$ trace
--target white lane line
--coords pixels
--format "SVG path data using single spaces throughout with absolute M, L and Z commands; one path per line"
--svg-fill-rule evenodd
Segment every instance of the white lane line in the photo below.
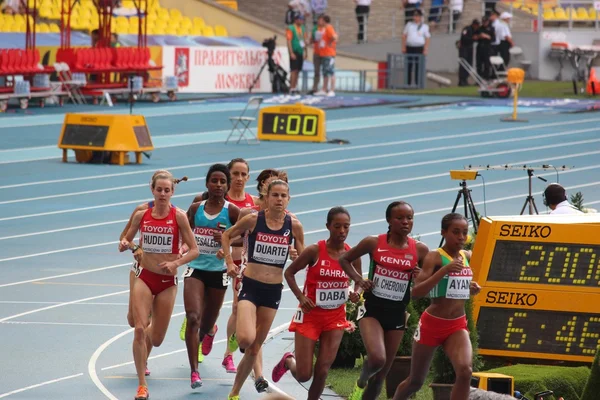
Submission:
M 27 325 L 51 325 L 66 326 L 89 327 L 130 327 L 126 324 L 121 324 L 87 323 L 79 323 L 57 322 L 45 322 L 23 321 L 9 321 L 5 322 L 2 322 L 2 324 Z
M 72 375 L 52 380 L 47 381 L 33 385 L 22 388 L 1 394 L 0 393 L 0 398 L 8 397 L 8 396 L 16 394 L 43 386 L 63 381 L 83 376 L 83 372 L 78 374 Z M 39 396 L 42 398 L 44 396 Z
M 459 144 L 450 146 L 446 146 L 384 154 L 370 156 L 356 157 L 345 160 L 337 160 L 303 164 L 290 166 L 281 166 L 275 168 L 286 170 L 334 164 L 345 162 L 362 161 L 366 160 L 407 155 L 421 153 L 428 153 L 440 151 L 445 151 L 453 149 L 464 149 L 472 147 L 479 147 L 498 144 L 551 138 L 555 137 L 575 135 L 583 133 L 598 131 L 598 127 L 597 128 L 585 129 L 568 131 L 550 134 L 545 134 L 516 138 L 489 141 L 485 142 Z M 0 201 L 0 205 L 52 199 L 114 191 L 118 191 L 143 187 L 148 187 L 147 183 L 141 184 L 119 186 L 82 191 L 32 197 Z M 205 176 L 188 179 L 188 182 L 204 180 Z M 332 174 L 326 177 L 340 176 L 338 174 Z
M 460 138 L 494 134 L 495 133 L 533 130 L 535 129 L 557 127 L 566 125 L 570 126 L 580 124 L 592 122 L 599 122 L 600 119 L 583 119 L 585 120 L 558 122 L 539 124 L 472 132 L 468 133 L 409 139 L 397 141 L 342 147 L 337 147 L 326 149 L 281 154 L 249 158 L 245 159 L 249 162 L 302 156 L 343 151 L 352 151 L 358 149 L 381 147 L 387 147 L 392 145 L 417 143 L 434 141 L 439 140 L 448 140 Z M 87 176 L 86 177 L 68 178 L 30 182 L 0 186 L 0 189 L 38 185 L 107 178 L 121 176 L 153 173 L 155 169 L 143 169 L 143 170 Z M 230 160 L 222 160 L 203 163 L 175 166 L 167 168 L 171 171 L 209 166 L 215 163 L 228 163 Z
M 118 241 L 108 242 L 75 247 L 71 248 L 66 248 L 43 252 L 0 259 L 0 262 L 12 261 L 40 256 L 90 248 L 99 247 L 118 244 Z M 347 208 L 360 206 L 388 201 L 400 198 L 409 198 L 456 191 L 456 187 L 408 194 L 404 195 L 366 201 L 344 205 Z M 388 181 L 374 184 L 369 184 L 345 188 L 333 189 L 325 192 L 341 191 L 390 184 L 398 181 Z M 508 183 L 527 179 L 526 176 L 489 182 L 485 185 L 487 186 Z M 561 173 L 567 174 L 600 168 L 600 164 L 596 165 L 568 170 Z M 303 215 L 330 210 L 331 206 L 322 208 L 296 212 L 295 215 Z M 538 174 L 538 176 L 547 176 L 554 175 L 554 171 L 550 173 Z M 475 184 L 470 186 L 473 188 L 483 186 L 483 184 Z M 294 197 L 303 197 L 301 194 Z M 590 185 L 598 184 L 596 181 Z M 136 237 L 134 240 L 138 240 Z
M 36 313 L 70 305 L 92 300 L 113 296 L 122 294 L 130 292 L 128 289 L 123 291 L 115 292 L 86 298 L 57 304 L 17 314 L 2 318 L 0 318 L 0 323 L 24 316 Z
M 31 214 L 19 215 L 0 218 L 0 221 L 16 220 L 51 215 L 65 214 L 124 205 L 138 204 L 149 200 L 147 199 L 142 199 L 84 207 L 62 210 Z M 600 139 L 587 139 L 589 140 L 574 141 L 563 143 L 516 149 L 477 154 L 475 157 L 482 157 L 527 152 L 553 148 L 595 143 L 600 142 Z M 413 167 L 417 166 L 438 164 L 453 161 L 473 159 L 472 155 L 433 160 L 407 164 L 395 167 L 398 168 Z M 288 170 L 295 168 L 299 168 L 346 163 L 360 158 L 354 158 L 352 159 L 346 159 L 329 161 L 318 163 L 295 165 L 284 168 Z M 380 159 L 386 157 L 395 157 L 399 155 L 416 154 L 424 152 L 424 150 L 416 150 L 416 151 L 382 154 L 375 156 L 363 157 L 359 159 Z M 197 191 L 172 196 L 172 198 L 178 198 L 197 195 Z M 508 142 L 514 140 L 505 140 Z M 596 152 L 592 152 L 588 154 L 593 154 Z
M 77 275 L 84 274 L 117 268 L 126 266 L 130 266 L 133 262 L 128 262 L 130 263 L 126 263 L 114 265 L 82 271 L 57 275 L 21 281 L 4 284 L 0 284 L 0 288 L 30 283 L 35 282 L 61 278 L 66 277 Z
M 115 221 L 108 221 L 104 222 L 56 229 L 45 231 L 41 231 L 15 235 L 0 237 L 0 240 L 4 240 L 27 237 L 49 234 L 87 228 L 127 222 L 129 220 L 117 220 Z M 290 183 L 302 181 L 321 179 L 332 177 L 344 176 L 375 172 L 386 170 L 406 168 L 416 165 L 414 164 L 403 164 L 386 167 L 372 168 L 354 171 L 325 175 L 308 177 L 290 180 Z M 581 157 L 596 154 L 600 154 L 600 151 L 576 153 L 562 155 L 557 157 L 529 160 L 515 162 L 510 165 L 527 164 L 538 162 L 544 162 L 553 161 L 559 159 Z M 395 183 L 412 181 L 424 179 L 428 179 L 446 176 L 447 172 L 436 174 L 410 178 L 394 181 Z M 317 191 L 299 194 L 293 197 L 303 197 L 324 192 Z M 173 196 L 174 197 L 181 197 L 196 194 L 194 193 L 185 194 Z M 144 200 L 130 202 L 137 204 Z M 445 160 L 436 160 L 436 162 L 445 162 Z M 337 189 L 332 189 L 329 191 L 337 191 Z M 532 148 L 528 150 L 534 150 L 537 148 Z M 515 150 L 519 152 L 524 150 Z M 351 189 L 346 187 L 345 190 Z M 486 156 L 484 154 L 479 156 Z

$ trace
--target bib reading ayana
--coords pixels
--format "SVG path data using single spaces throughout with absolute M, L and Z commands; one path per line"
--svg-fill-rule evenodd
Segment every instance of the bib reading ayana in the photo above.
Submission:
M 143 251 L 150 253 L 171 253 L 173 246 L 173 233 L 174 231 L 172 227 L 152 226 L 143 226 Z
M 321 308 L 326 309 L 335 309 L 344 305 L 348 297 L 348 282 L 322 281 L 318 281 L 316 291 L 316 305 Z
M 410 279 L 410 273 L 390 269 L 377 265 L 373 277 L 373 286 L 372 293 L 379 298 L 395 301 L 400 301 L 404 298 Z
M 284 264 L 286 261 L 288 256 L 289 236 L 276 235 L 259 232 L 257 234 L 254 248 L 253 257 L 256 261 L 272 264 Z
M 213 234 L 218 230 L 213 228 L 201 227 L 195 227 L 194 232 L 195 237 L 199 250 L 200 254 L 209 255 L 216 255 L 221 246 L 219 243 L 214 240 Z
M 448 274 L 448 281 L 446 293 L 446 298 L 452 299 L 456 299 L 467 300 L 470 298 L 470 285 L 472 278 L 472 270 L 469 268 L 463 268 L 463 270 L 459 273 Z

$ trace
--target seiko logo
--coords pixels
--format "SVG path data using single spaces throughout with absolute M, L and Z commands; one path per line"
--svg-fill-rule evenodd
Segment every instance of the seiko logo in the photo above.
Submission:
M 520 224 L 513 225 L 503 224 L 500 229 L 500 237 L 516 237 L 539 238 L 546 238 L 550 236 L 551 232 L 550 226 L 536 225 L 518 225 Z
M 82 117 L 81 120 L 81 122 L 90 122 L 92 123 L 97 121 L 97 118 L 93 117 Z
M 497 304 L 517 305 L 526 306 L 534 306 L 537 302 L 537 295 L 532 293 L 506 292 L 491 291 L 487 293 L 486 299 L 486 303 Z

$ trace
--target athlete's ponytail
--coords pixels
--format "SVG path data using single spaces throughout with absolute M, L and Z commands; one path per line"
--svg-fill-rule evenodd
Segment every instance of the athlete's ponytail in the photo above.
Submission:
M 184 182 L 188 181 L 188 177 L 186 176 L 184 176 L 180 179 L 174 179 L 174 184 L 179 184 L 180 182 Z

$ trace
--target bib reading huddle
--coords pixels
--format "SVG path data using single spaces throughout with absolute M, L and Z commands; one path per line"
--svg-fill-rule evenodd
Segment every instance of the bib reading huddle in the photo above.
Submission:
M 169 213 L 164 219 L 157 219 L 152 216 L 152 208 L 149 207 L 143 216 L 140 224 L 141 240 L 141 246 L 144 252 L 150 253 L 177 254 L 179 251 L 179 232 L 176 217 L 177 210 L 175 206 L 171 206 Z
M 325 240 L 318 241 L 319 251 L 318 259 L 315 264 L 308 267 L 305 280 L 304 291 L 305 295 L 315 303 L 317 307 L 324 309 L 336 309 L 345 305 L 348 297 L 349 279 L 337 260 L 332 259 L 328 254 Z M 349 245 L 345 244 L 346 252 L 350 249 Z
M 259 211 L 255 228 L 248 236 L 248 262 L 261 264 L 284 268 L 286 262 L 288 258 L 289 248 L 293 240 L 292 227 L 292 218 L 287 214 L 285 214 L 284 221 L 282 228 L 276 231 L 270 229 L 267 225 L 264 211 Z
M 444 297 L 451 299 L 468 300 L 470 297 L 470 285 L 473 275 L 467 258 L 464 252 L 461 249 L 460 253 L 463 260 L 464 267 L 459 273 L 450 273 L 444 276 L 429 293 L 430 298 Z M 442 262 L 441 268 L 448 264 L 453 260 L 442 248 L 437 249 L 441 256 Z
M 416 248 L 416 242 L 411 238 L 407 238 L 407 248 L 403 249 L 392 248 L 387 241 L 387 234 L 383 234 L 378 236 L 378 242 L 377 247 L 371 256 L 369 274 L 369 278 L 373 283 L 373 289 L 365 294 L 366 301 L 370 304 L 376 304 L 386 308 L 397 308 L 405 306 L 410 301 L 410 286 L 412 279 L 412 273 L 418 262 L 418 254 Z
M 215 241 L 213 236 L 216 231 L 222 232 L 232 226 L 229 215 L 229 202 L 225 201 L 223 207 L 219 213 L 214 215 L 207 214 L 205 211 L 206 200 L 201 203 L 196 212 L 194 219 L 194 227 L 193 231 L 199 250 L 199 256 L 188 264 L 195 269 L 200 269 L 206 271 L 223 271 L 225 268 L 223 260 L 219 260 L 216 256 L 217 252 L 222 247 L 220 243 Z

